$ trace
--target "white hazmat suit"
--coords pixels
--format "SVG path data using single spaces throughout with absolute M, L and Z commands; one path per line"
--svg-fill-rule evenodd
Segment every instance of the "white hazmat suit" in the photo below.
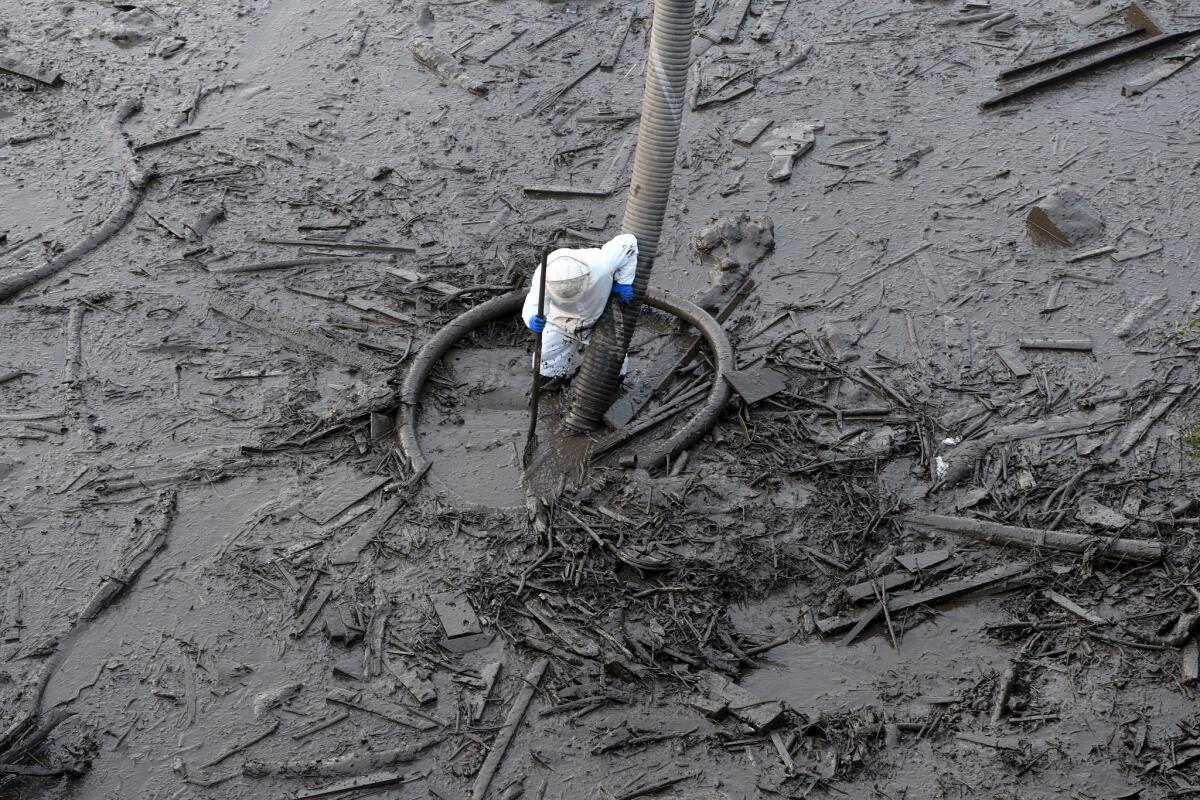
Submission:
M 551 252 L 547 258 L 548 269 L 540 373 L 546 377 L 569 377 L 579 369 L 594 325 L 603 312 L 615 284 L 629 285 L 634 281 L 638 253 L 636 236 L 622 233 L 599 248 L 559 249 Z M 533 274 L 530 290 L 524 302 L 522 318 L 529 328 L 538 311 L 541 266 Z

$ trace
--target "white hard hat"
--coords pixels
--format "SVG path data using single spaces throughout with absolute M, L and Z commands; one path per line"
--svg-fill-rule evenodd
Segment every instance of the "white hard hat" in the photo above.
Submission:
M 548 259 L 546 278 L 546 287 L 549 294 L 558 300 L 566 302 L 572 301 L 585 291 L 590 280 L 590 270 L 586 264 L 565 250 L 552 252 Z

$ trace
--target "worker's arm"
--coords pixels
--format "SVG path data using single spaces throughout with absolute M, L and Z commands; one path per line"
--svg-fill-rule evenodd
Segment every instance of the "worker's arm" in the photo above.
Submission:
M 600 250 L 601 256 L 604 262 L 613 278 L 615 284 L 624 285 L 629 285 L 633 283 L 636 273 L 638 250 L 636 237 L 632 234 L 622 234 L 607 242 Z
M 540 332 L 545 322 L 544 318 L 541 319 L 541 326 L 535 325 L 534 318 L 538 316 L 539 292 L 541 281 L 541 266 L 537 266 L 531 278 L 531 287 L 525 299 L 521 316 L 527 327 L 536 332 Z

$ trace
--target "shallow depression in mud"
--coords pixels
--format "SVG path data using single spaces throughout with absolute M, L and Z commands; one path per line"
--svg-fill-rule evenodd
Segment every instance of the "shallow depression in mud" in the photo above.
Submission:
M 418 432 L 423 452 L 432 463 L 431 474 L 465 503 L 497 508 L 521 506 L 524 501 L 521 479 L 522 458 L 528 422 L 528 395 L 531 384 L 531 352 L 520 348 L 455 348 L 442 361 L 442 369 L 425 394 Z

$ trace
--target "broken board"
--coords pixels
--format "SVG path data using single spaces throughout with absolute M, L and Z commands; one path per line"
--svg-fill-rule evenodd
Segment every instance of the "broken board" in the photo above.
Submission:
M 324 490 L 312 500 L 302 501 L 299 508 L 301 514 L 320 524 L 325 524 L 331 521 L 351 505 L 365 497 L 388 481 L 386 476 L 361 477 L 354 469 L 327 472 L 323 477 Z
M 746 405 L 753 405 L 786 389 L 786 382 L 781 374 L 767 367 L 759 367 L 752 369 L 727 371 L 724 375 L 729 384 L 742 399 Z

